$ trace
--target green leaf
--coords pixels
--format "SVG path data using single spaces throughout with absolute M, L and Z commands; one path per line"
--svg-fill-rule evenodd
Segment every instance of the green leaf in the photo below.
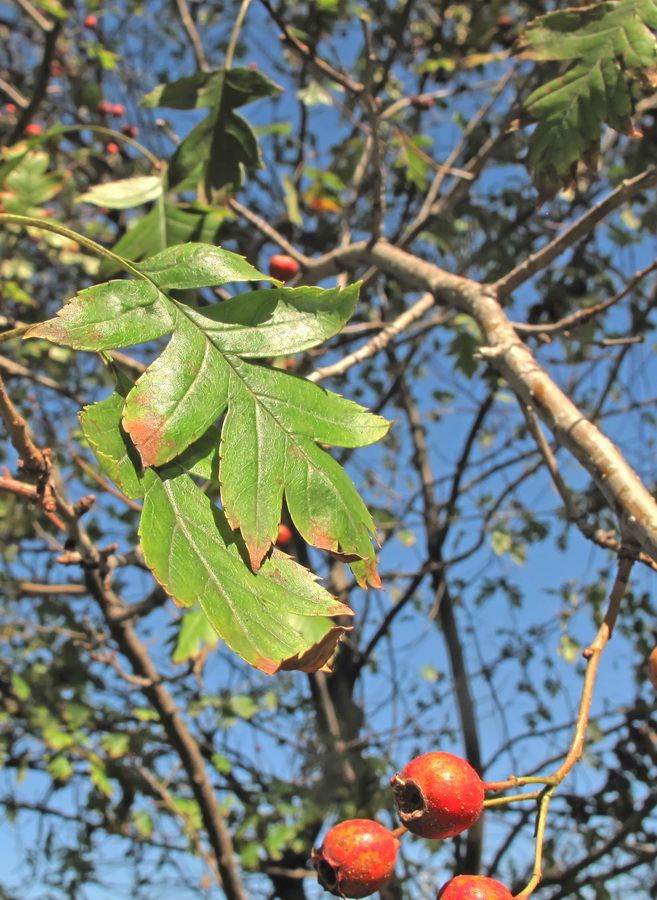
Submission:
M 307 584 L 312 575 L 284 579 L 287 563 L 280 560 L 272 568 L 265 563 L 258 574 L 252 574 L 244 564 L 244 547 L 239 538 L 230 528 L 223 514 L 186 474 L 165 475 L 149 469 L 144 476 L 147 487 L 140 529 L 144 556 L 156 579 L 180 606 L 190 606 L 198 602 L 223 640 L 250 664 L 271 674 L 292 658 L 308 649 L 308 641 L 288 621 L 290 613 L 301 616 L 324 616 L 350 613 L 350 610 L 313 582 L 312 591 L 298 592 L 298 584 Z
M 200 73 L 157 89 L 144 100 L 146 105 L 162 105 L 183 109 L 211 107 L 209 115 L 196 125 L 176 150 L 170 161 L 168 174 L 169 186 L 174 187 L 198 172 L 208 197 L 227 185 L 240 186 L 242 179 L 242 168 L 250 169 L 259 168 L 262 164 L 256 136 L 248 123 L 235 113 L 235 109 L 261 98 L 269 97 L 282 90 L 258 71 L 236 68 L 227 71 L 220 69 L 210 73 Z
M 203 610 L 199 609 L 186 613 L 181 620 L 176 643 L 172 657 L 172 662 L 178 664 L 199 658 L 205 646 L 213 650 L 218 645 L 219 637 Z
M 653 0 L 607 0 L 578 9 L 568 9 L 549 13 L 533 21 L 517 44 L 516 50 L 520 56 L 541 62 L 564 61 L 571 65 L 533 92 L 524 103 L 527 113 L 538 124 L 531 137 L 527 164 L 542 198 L 551 197 L 572 179 L 574 164 L 584 160 L 592 169 L 596 167 L 601 128 L 603 123 L 623 133 L 632 134 L 631 115 L 634 106 L 636 85 L 653 89 L 657 84 L 657 42 L 650 29 L 657 27 L 657 3 Z
M 96 185 L 77 197 L 77 202 L 85 202 L 112 209 L 126 209 L 135 207 L 156 199 L 162 195 L 163 185 L 161 176 L 138 176 L 130 178 Z
M 386 434 L 389 422 L 311 382 L 278 369 L 248 362 L 248 358 L 291 353 L 310 348 L 338 332 L 354 311 L 358 286 L 343 290 L 311 288 L 258 290 L 197 310 L 172 299 L 149 283 L 119 281 L 82 291 L 54 319 L 30 329 L 27 333 L 86 350 L 109 349 L 173 333 L 169 344 L 132 387 L 118 393 L 126 397 L 121 432 L 116 421 L 121 400 L 116 398 L 92 414 L 85 432 L 105 472 L 131 496 L 140 496 L 140 474 L 129 449 L 133 443 L 143 467 L 164 465 L 186 451 L 193 454 L 183 462 L 190 471 L 216 479 L 217 455 L 207 442 L 188 450 L 223 413 L 220 474 L 222 502 L 231 526 L 240 529 L 248 547 L 251 567 L 257 570 L 276 537 L 284 495 L 296 526 L 307 541 L 350 562 L 360 584 L 379 585 L 372 542 L 374 523 L 355 488 L 338 464 L 316 444 L 350 447 L 368 445 Z M 241 257 L 227 256 L 217 248 L 194 244 L 165 251 L 139 267 L 161 285 L 190 287 L 253 274 Z M 105 429 L 112 430 L 112 440 L 105 441 Z
M 234 108 L 245 105 L 258 99 L 274 96 L 283 89 L 259 71 L 246 68 L 232 68 L 226 73 L 222 68 L 209 73 L 199 72 L 159 86 L 143 98 L 142 105 L 146 107 L 162 107 L 182 110 L 197 109 L 212 106 L 216 100 L 217 95 L 224 89 L 228 100 Z
M 270 279 L 249 264 L 243 256 L 204 243 L 189 243 L 184 245 L 170 247 L 136 265 L 137 269 L 161 289 L 184 289 L 223 285 L 227 283 Z
M 124 432 L 121 421 L 126 398 L 115 391 L 110 397 L 84 408 L 79 415 L 81 428 L 104 474 L 112 480 L 126 496 L 132 499 L 143 497 L 144 493 L 141 476 L 138 471 L 139 465 L 136 451 Z
M 104 763 L 99 759 L 91 760 L 90 767 L 90 778 L 92 783 L 97 786 L 105 796 L 110 797 L 113 792 L 113 787 L 106 773 Z
M 75 772 L 72 764 L 65 756 L 57 755 L 51 758 L 46 765 L 46 770 L 50 773 L 54 780 L 64 782 L 68 780 Z

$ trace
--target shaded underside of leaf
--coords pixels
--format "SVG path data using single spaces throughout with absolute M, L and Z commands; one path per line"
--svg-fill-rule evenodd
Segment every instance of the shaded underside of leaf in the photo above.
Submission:
M 111 479 L 128 498 L 137 499 L 144 495 L 142 480 L 137 469 L 137 456 L 134 449 L 122 430 L 121 421 L 125 400 L 118 392 L 114 392 L 107 398 L 83 409 L 79 415 L 80 424 L 85 437 L 94 453 L 103 473 Z

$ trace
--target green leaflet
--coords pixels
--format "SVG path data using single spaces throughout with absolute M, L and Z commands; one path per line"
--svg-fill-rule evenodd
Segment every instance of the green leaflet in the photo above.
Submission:
M 313 582 L 309 591 L 310 574 L 281 582 L 281 568 L 287 564 L 279 558 L 273 565 L 265 564 L 258 574 L 253 574 L 240 557 L 240 539 L 230 528 L 221 512 L 185 473 L 164 475 L 149 469 L 144 476 L 146 488 L 140 531 L 144 556 L 156 579 L 181 606 L 190 606 L 198 602 L 222 639 L 248 663 L 270 674 L 293 663 L 294 658 L 307 652 L 310 644 L 289 616 L 324 616 L 350 614 L 350 610 Z M 336 631 L 329 619 L 327 630 Z M 336 646 L 334 642 L 322 665 Z M 337 640 L 344 629 L 338 629 Z

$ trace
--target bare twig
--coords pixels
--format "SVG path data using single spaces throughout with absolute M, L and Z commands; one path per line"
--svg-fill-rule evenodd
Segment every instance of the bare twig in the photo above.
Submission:
M 641 192 L 657 184 L 657 168 L 652 168 L 630 179 L 624 180 L 619 186 L 600 202 L 589 209 L 576 221 L 560 235 L 538 252 L 529 256 L 517 267 L 494 284 L 498 297 L 503 298 L 547 266 L 581 237 L 589 232 L 612 212 Z
M 196 61 L 199 69 L 204 72 L 210 72 L 210 67 L 206 57 L 201 38 L 189 10 L 186 0 L 176 0 L 176 4 L 181 21 L 188 36 L 193 49 Z

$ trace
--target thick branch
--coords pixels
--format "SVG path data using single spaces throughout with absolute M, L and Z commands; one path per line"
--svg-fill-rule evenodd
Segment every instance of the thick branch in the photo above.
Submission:
M 313 275 L 326 277 L 346 267 L 370 263 L 392 276 L 411 289 L 432 292 L 438 302 L 472 316 L 481 329 L 484 343 L 480 355 L 505 378 L 511 388 L 524 403 L 532 407 L 560 444 L 570 451 L 590 474 L 620 519 L 621 525 L 648 556 L 657 561 L 657 503 L 615 445 L 593 425 L 538 364 L 528 346 L 520 340 L 496 297 L 494 288 L 449 273 L 381 240 L 372 247 L 362 242 L 326 255 L 313 266 Z

